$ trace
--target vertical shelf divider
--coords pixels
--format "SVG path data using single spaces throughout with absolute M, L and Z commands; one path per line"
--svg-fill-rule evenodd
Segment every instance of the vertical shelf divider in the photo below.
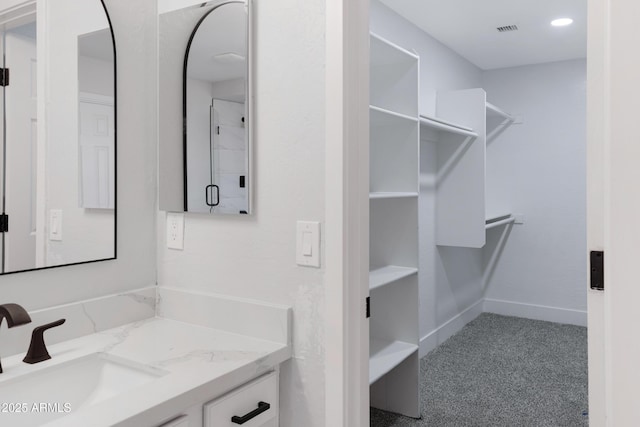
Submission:
M 419 76 L 419 56 L 376 35 L 370 37 L 371 46 L 370 127 L 370 286 L 371 308 L 370 331 L 370 402 L 373 407 L 416 418 L 420 418 L 419 355 L 418 218 L 420 120 L 418 110 Z

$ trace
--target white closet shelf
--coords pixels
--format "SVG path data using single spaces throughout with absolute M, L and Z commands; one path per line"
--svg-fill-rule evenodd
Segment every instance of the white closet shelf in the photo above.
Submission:
M 416 192 L 372 192 L 369 194 L 370 200 L 383 199 L 411 198 L 416 198 L 420 195 Z
M 431 117 L 424 115 L 420 115 L 420 124 L 437 130 L 470 137 L 477 138 L 478 134 L 468 127 L 452 123 L 445 120 L 439 118 Z
M 399 63 L 416 62 L 420 61 L 418 55 L 403 48 L 374 33 L 370 33 L 371 53 L 370 61 L 372 67 L 384 66 Z
M 371 105 L 370 106 L 371 125 L 376 126 L 383 126 L 388 125 L 397 124 L 399 120 L 407 121 L 411 122 L 415 124 L 418 120 L 418 118 L 407 115 Z
M 491 103 L 487 102 L 486 107 L 487 117 L 499 117 L 511 122 L 515 121 L 515 118 L 511 115 L 505 112 Z
M 369 272 L 369 287 L 371 291 L 378 288 L 397 281 L 406 277 L 408 277 L 418 273 L 418 269 L 415 268 L 391 265 L 376 269 Z
M 372 384 L 397 366 L 414 353 L 418 351 L 418 346 L 413 344 L 408 343 L 401 341 L 387 341 L 370 338 L 369 382 Z
M 485 229 L 489 229 L 514 222 L 516 218 L 509 214 L 503 214 L 505 215 L 495 216 L 486 219 L 485 224 Z

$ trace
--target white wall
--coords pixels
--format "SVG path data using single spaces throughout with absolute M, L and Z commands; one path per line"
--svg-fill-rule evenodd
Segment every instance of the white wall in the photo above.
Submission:
M 78 59 L 79 88 L 80 92 L 87 92 L 107 96 L 113 96 L 113 89 L 114 67 L 112 62 L 87 56 L 80 56 Z
M 506 200 L 512 212 L 525 214 L 525 225 L 515 225 L 506 241 L 500 258 L 487 285 L 486 298 L 518 303 L 558 308 L 558 310 L 539 309 L 510 304 L 517 314 L 526 315 L 532 310 L 544 313 L 545 320 L 555 320 L 586 325 L 586 273 L 584 256 L 586 252 L 586 60 L 567 61 L 490 71 L 484 73 L 483 80 L 489 101 L 512 113 L 523 116 L 523 124 L 515 124 L 487 146 L 487 205 L 489 210 Z M 485 248 L 485 255 L 494 250 L 491 240 Z M 492 303 L 493 311 L 508 305 Z M 500 232 L 497 228 L 489 237 L 494 240 Z
M 137 0 L 133 2 L 105 0 L 113 21 L 117 47 L 118 69 L 118 172 L 120 185 L 118 189 L 118 260 L 1 276 L 2 302 L 16 302 L 31 310 L 39 309 L 143 287 L 155 284 L 155 241 L 156 165 L 154 161 L 156 154 L 155 95 L 155 0 Z M 9 334 L 14 331 L 5 329 L 2 334 Z
M 481 307 L 477 302 L 482 299 L 482 252 L 478 250 L 435 246 L 435 208 L 436 142 L 424 140 L 421 142 L 420 199 L 420 333 L 422 354 L 435 347 L 469 319 L 455 318 L 470 307 L 470 316 L 477 315 Z M 371 5 L 371 31 L 407 49 L 417 52 L 420 57 L 420 113 L 435 115 L 436 93 L 442 91 L 482 87 L 482 72 L 478 68 L 378 1 L 372 0 Z
M 281 379 L 281 426 L 324 426 L 324 269 L 298 267 L 295 262 L 296 220 L 324 220 L 325 205 L 324 200 L 325 46 L 325 2 L 321 0 L 280 0 L 276 2 L 255 0 L 256 36 L 256 93 L 253 185 L 255 190 L 255 215 L 215 216 L 186 213 L 184 251 L 167 250 L 164 246 L 164 214 L 159 215 L 158 234 L 159 238 L 158 261 L 159 285 L 249 298 L 293 306 L 293 323 L 294 358 L 283 365 Z M 181 90 L 175 96 L 181 107 Z M 169 92 L 162 88 L 164 100 Z

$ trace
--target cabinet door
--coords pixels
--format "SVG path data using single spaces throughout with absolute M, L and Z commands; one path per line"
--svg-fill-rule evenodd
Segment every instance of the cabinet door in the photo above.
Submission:
M 237 427 L 241 425 L 245 427 L 277 427 L 279 406 L 278 395 L 277 372 L 272 372 L 249 383 L 222 397 L 204 405 L 204 427 Z

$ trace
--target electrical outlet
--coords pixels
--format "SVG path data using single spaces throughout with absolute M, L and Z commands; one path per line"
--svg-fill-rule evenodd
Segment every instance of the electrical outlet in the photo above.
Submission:
M 182 250 L 184 249 L 184 214 L 180 213 L 167 213 L 166 222 L 166 241 L 167 247 L 171 249 Z

